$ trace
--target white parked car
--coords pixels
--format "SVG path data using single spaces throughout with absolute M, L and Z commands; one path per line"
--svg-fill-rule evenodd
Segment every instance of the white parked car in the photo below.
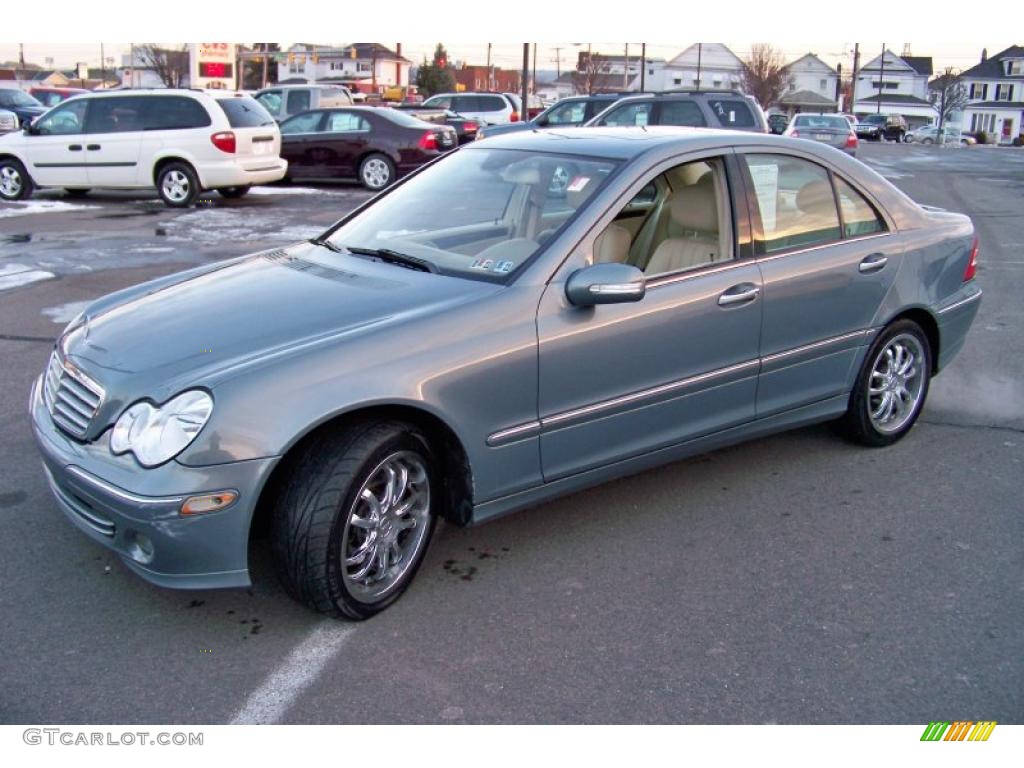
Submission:
M 482 124 L 493 125 L 519 121 L 519 115 L 514 105 L 506 95 L 495 93 L 448 93 L 434 95 L 425 100 L 421 106 L 425 109 L 447 109 Z
M 931 124 L 907 132 L 904 138 L 905 142 L 910 143 L 933 144 L 938 143 L 938 126 Z M 944 127 L 942 132 L 944 137 L 943 144 L 952 145 L 970 146 L 977 143 L 973 137 L 963 134 L 959 128 Z
M 21 131 L 0 137 L 0 200 L 17 200 L 29 196 L 35 187 L 63 187 L 69 194 L 82 195 L 93 189 L 155 188 L 167 206 L 188 207 L 203 190 L 215 190 L 225 197 L 242 197 L 252 185 L 274 182 L 286 176 L 287 162 L 280 158 L 281 134 L 273 118 L 253 98 L 232 92 L 214 94 L 200 91 L 162 89 L 98 92 L 80 96 L 56 106 Z
M 0 109 L 0 134 L 10 132 L 16 130 L 19 125 L 18 117 L 14 113 L 4 109 Z

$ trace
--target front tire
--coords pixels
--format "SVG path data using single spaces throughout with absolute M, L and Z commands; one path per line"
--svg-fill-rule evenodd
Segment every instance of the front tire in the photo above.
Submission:
M 364 158 L 359 167 L 359 180 L 368 189 L 375 191 L 383 190 L 395 180 L 395 165 L 388 157 L 378 153 L 374 153 Z
M 164 203 L 170 207 L 181 208 L 188 208 L 194 203 L 201 191 L 198 178 L 194 170 L 189 164 L 181 162 L 172 162 L 161 168 L 157 176 L 156 184 L 158 193 Z
M 32 193 L 34 185 L 30 177 L 21 162 L 13 158 L 8 158 L 0 161 L 0 199 L 7 201 L 15 201 L 28 198 Z
M 312 442 L 293 463 L 275 505 L 272 526 L 272 544 L 280 575 L 288 593 L 317 612 L 353 620 L 365 620 L 395 602 L 407 588 L 422 561 L 433 531 L 440 497 L 432 453 L 424 436 L 408 425 L 397 422 L 364 422 Z
M 852 391 L 847 412 L 840 422 L 841 429 L 850 440 L 866 446 L 879 447 L 890 445 L 904 437 L 914 425 L 924 405 L 929 387 L 932 362 L 932 352 L 926 336 L 919 325 L 909 320 L 899 320 L 883 330 L 868 350 Z

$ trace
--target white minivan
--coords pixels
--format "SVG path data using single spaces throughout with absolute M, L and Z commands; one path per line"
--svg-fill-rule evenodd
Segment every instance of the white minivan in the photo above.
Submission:
M 281 139 L 277 124 L 261 105 L 246 95 L 181 89 L 100 91 L 72 98 L 56 106 L 21 131 L 0 137 L 0 200 L 12 201 L 28 197 L 35 187 L 62 187 L 71 195 L 83 195 L 96 188 L 116 189 L 155 188 L 166 205 L 187 208 L 203 190 L 215 190 L 226 198 L 242 197 L 252 185 L 274 182 L 286 176 L 287 162 L 280 157 Z

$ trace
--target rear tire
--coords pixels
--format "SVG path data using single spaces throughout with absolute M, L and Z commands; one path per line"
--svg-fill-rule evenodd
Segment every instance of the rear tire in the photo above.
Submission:
M 183 208 L 190 207 L 200 194 L 200 186 L 198 178 L 194 170 L 189 164 L 182 162 L 171 162 L 161 168 L 157 176 L 156 185 L 159 196 L 168 207 Z
M 932 353 L 926 335 L 914 321 L 904 319 L 895 322 L 884 329 L 869 348 L 851 394 L 847 411 L 838 424 L 841 432 L 853 442 L 872 447 L 888 446 L 903 438 L 914 425 L 924 405 L 929 389 L 932 360 Z
M 21 162 L 13 158 L 0 159 L 0 200 L 9 201 L 15 201 L 28 198 L 34 190 L 34 183 Z
M 317 612 L 353 620 L 365 620 L 395 602 L 411 582 L 429 545 L 441 496 L 433 457 L 425 437 L 406 423 L 366 421 L 311 442 L 292 464 L 275 504 L 272 521 L 272 545 L 279 573 L 286 590 L 296 599 Z
M 364 158 L 359 167 L 359 180 L 366 188 L 375 191 L 379 191 L 390 185 L 395 180 L 395 167 L 393 162 L 386 156 L 378 153 L 374 153 Z
M 81 198 L 87 196 L 91 192 L 91 188 L 65 188 L 65 193 L 68 197 L 77 198 Z
M 249 192 L 251 187 L 247 185 L 248 186 L 239 186 L 219 188 L 216 190 L 218 194 L 227 199 L 239 199 L 245 196 Z

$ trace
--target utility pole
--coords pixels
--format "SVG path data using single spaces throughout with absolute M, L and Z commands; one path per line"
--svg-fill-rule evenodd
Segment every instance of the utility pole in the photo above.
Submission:
M 640 82 L 640 92 L 644 92 L 645 88 L 646 62 L 646 43 L 642 43 L 641 48 L 641 59 Z
M 261 88 L 266 88 L 268 79 L 269 55 L 269 43 L 262 43 L 261 45 L 263 54 L 262 59 L 262 71 Z
M 702 43 L 698 43 L 698 60 L 697 67 L 696 90 L 700 92 L 701 86 L 701 76 L 702 54 Z
M 522 72 L 521 85 L 521 105 L 520 120 L 525 123 L 528 118 L 527 100 L 528 98 L 528 83 L 529 67 L 530 47 L 530 43 L 523 43 L 523 50 Z
M 554 48 L 556 55 L 554 61 L 556 64 L 556 77 L 560 78 L 560 52 L 563 48 L 557 47 Z
M 886 49 L 886 45 L 883 42 L 881 60 L 881 68 L 879 82 L 878 95 L 876 105 L 876 114 L 880 113 L 880 106 L 882 98 L 882 90 L 884 83 L 885 60 L 884 58 Z
M 629 60 L 629 45 L 627 42 L 625 45 L 624 65 L 623 82 L 623 91 L 628 91 L 628 82 Z
M 531 90 L 533 94 L 536 94 L 536 73 L 537 51 L 537 43 L 533 43 L 532 77 L 531 78 Z
M 100 45 L 101 53 L 101 63 L 102 83 L 105 88 L 106 78 L 106 65 L 105 56 L 104 45 L 101 41 Z
M 402 47 L 402 43 L 396 43 L 396 58 L 395 85 L 398 87 L 402 87 L 401 76 L 401 69 Z
M 849 113 L 853 114 L 855 111 L 855 107 L 856 89 L 858 80 L 860 59 L 859 47 L 859 43 L 855 43 L 853 64 Z
M 492 44 L 488 42 L 487 47 L 487 91 L 493 91 L 493 75 L 491 67 L 491 56 Z

